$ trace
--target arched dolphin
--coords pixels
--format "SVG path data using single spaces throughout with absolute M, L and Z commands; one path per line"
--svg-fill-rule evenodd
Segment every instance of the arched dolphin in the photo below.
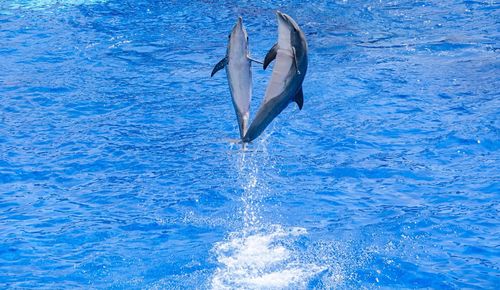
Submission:
M 226 55 L 223 59 L 216 64 L 211 74 L 212 77 L 218 71 L 225 67 L 233 104 L 236 114 L 239 127 L 240 136 L 242 140 L 248 127 L 249 113 L 252 91 L 252 84 L 251 61 L 257 61 L 250 58 L 248 46 L 248 36 L 245 28 L 242 22 L 242 17 L 239 17 L 230 34 L 229 37 Z
M 260 107 L 245 136 L 242 142 L 249 142 L 258 137 L 277 115 L 278 115 L 287 107 L 290 102 L 296 102 L 301 110 L 303 105 L 303 99 L 302 84 L 307 71 L 308 61 L 307 56 L 308 48 L 305 36 L 295 21 L 289 16 L 277 10 L 278 28 L 279 35 L 277 44 L 274 45 L 267 54 L 264 61 L 264 69 L 268 66 L 270 62 L 276 59 L 270 82 L 266 90 L 264 101 Z

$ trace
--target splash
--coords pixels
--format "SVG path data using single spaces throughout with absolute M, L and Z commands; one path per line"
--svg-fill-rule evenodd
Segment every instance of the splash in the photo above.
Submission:
M 212 289 L 276 289 L 305 287 L 310 279 L 327 268 L 326 267 L 303 261 L 297 241 L 308 233 L 306 229 L 298 227 L 287 228 L 281 225 L 270 223 L 264 220 L 260 213 L 262 206 L 262 199 L 270 195 L 269 188 L 265 182 L 266 170 L 274 169 L 274 165 L 263 145 L 256 150 L 252 152 L 241 151 L 235 163 L 237 167 L 238 179 L 242 184 L 243 193 L 241 197 L 242 208 L 241 212 L 243 224 L 242 230 L 231 233 L 226 240 L 215 244 L 213 249 L 219 266 L 215 271 L 211 279 L 210 285 Z
M 289 245 L 299 237 L 306 234 L 306 229 L 297 227 L 286 229 L 280 225 L 271 225 L 266 228 L 260 228 L 246 229 L 246 231 L 232 233 L 227 241 L 217 243 L 214 249 L 217 255 L 217 260 L 221 266 L 217 269 L 212 278 L 211 285 L 212 289 L 231 289 L 235 288 L 254 289 L 279 289 L 293 287 L 305 287 L 311 278 L 326 268 L 312 263 L 304 263 L 292 248 L 284 245 Z

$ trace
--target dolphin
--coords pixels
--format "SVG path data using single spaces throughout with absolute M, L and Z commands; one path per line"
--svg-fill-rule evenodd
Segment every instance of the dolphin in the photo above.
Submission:
M 225 67 L 233 104 L 236 114 L 239 127 L 240 137 L 243 139 L 247 130 L 250 113 L 250 105 L 252 93 L 252 84 L 251 61 L 262 63 L 250 57 L 248 45 L 248 36 L 242 21 L 242 17 L 239 17 L 229 36 L 226 56 L 216 64 L 211 73 L 211 77 L 218 71 Z
M 308 59 L 307 55 L 308 49 L 307 43 L 303 32 L 292 18 L 286 14 L 277 11 L 278 27 L 278 42 L 270 49 L 265 58 L 263 65 L 264 69 L 275 59 L 277 59 L 272 72 L 271 79 L 266 90 L 264 100 L 243 139 L 243 142 L 250 142 L 259 136 L 272 121 L 279 114 L 292 102 L 296 102 L 300 110 L 303 108 L 303 97 L 302 84 L 307 71 L 308 63 Z

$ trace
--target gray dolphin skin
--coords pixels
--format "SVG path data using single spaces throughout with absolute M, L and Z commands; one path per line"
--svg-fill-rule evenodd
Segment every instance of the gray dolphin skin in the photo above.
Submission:
M 250 142 L 259 136 L 272 121 L 279 114 L 292 102 L 296 102 L 299 108 L 302 109 L 303 103 L 303 99 L 302 84 L 307 71 L 308 61 L 307 55 L 308 49 L 307 43 L 304 34 L 295 21 L 289 16 L 281 12 L 277 11 L 278 27 L 278 42 L 270 49 L 265 58 L 263 65 L 264 69 L 275 59 L 277 59 L 272 72 L 271 79 L 267 87 L 264 100 L 243 139 L 243 142 Z
M 248 42 L 248 36 L 242 21 L 242 17 L 239 17 L 229 36 L 226 56 L 214 66 L 211 77 L 218 71 L 225 67 L 229 85 L 232 101 L 236 114 L 239 127 L 240 136 L 242 140 L 247 130 L 250 113 L 249 111 L 252 93 L 252 86 L 251 59 L 249 55 Z

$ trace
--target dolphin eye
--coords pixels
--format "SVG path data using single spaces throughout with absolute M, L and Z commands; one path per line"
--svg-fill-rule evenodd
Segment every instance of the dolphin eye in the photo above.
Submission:
M 231 38 L 231 34 L 229 34 L 228 37 L 229 40 Z

